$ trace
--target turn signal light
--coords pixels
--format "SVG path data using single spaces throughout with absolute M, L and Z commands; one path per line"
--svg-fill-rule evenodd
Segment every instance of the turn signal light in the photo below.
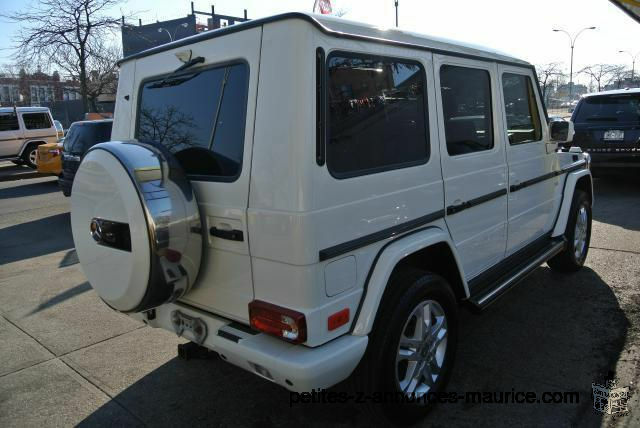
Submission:
M 302 343 L 306 341 L 307 335 L 306 320 L 304 314 L 266 302 L 255 300 L 249 303 L 250 324 L 253 329 L 272 335 L 293 343 Z
M 349 308 L 346 308 L 336 313 L 335 313 L 328 317 L 328 330 L 331 331 L 336 329 L 348 323 L 349 319 L 350 311 L 349 313 Z

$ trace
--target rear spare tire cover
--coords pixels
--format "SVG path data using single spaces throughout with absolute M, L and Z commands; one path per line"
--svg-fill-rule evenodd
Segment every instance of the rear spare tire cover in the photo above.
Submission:
M 114 309 L 124 312 L 141 312 L 177 299 L 187 293 L 196 280 L 202 256 L 202 228 L 196 200 L 191 186 L 183 170 L 173 156 L 163 148 L 131 141 L 118 142 L 113 141 L 96 145 L 87 152 L 76 173 L 73 184 L 71 200 L 71 223 L 74 242 L 81 266 L 91 285 L 102 299 Z

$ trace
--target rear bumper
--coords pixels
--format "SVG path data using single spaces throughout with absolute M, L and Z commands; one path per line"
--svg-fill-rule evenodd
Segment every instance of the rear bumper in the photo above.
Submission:
M 586 149 L 585 151 L 591 155 L 591 164 L 593 169 L 602 168 L 640 168 L 640 151 L 632 152 L 609 153 L 605 152 L 599 152 L 594 149 Z
M 280 385 L 292 391 L 301 392 L 330 387 L 347 378 L 359 363 L 367 347 L 368 337 L 347 335 L 342 336 L 316 348 L 311 348 L 301 345 L 294 345 L 264 334 L 258 333 L 236 323 L 180 303 L 164 304 L 155 309 L 156 315 L 154 320 L 146 321 L 144 314 L 132 314 L 133 318 L 145 321 L 148 325 L 174 331 L 171 321 L 171 314 L 175 309 L 191 317 L 197 317 L 206 323 L 208 333 L 202 345 L 219 353 L 222 359 Z M 189 333 L 185 332 L 184 337 L 192 341 Z

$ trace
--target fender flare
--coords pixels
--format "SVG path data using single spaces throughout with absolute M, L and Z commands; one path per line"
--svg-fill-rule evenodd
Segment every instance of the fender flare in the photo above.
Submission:
M 352 335 L 366 335 L 370 333 L 390 277 L 395 267 L 401 260 L 414 253 L 435 244 L 444 243 L 448 245 L 453 255 L 461 277 L 466 297 L 469 297 L 469 290 L 460 261 L 450 236 L 447 232 L 434 225 L 423 230 L 400 238 L 390 242 L 381 248 L 370 269 L 367 281 L 364 286 L 364 297 L 353 325 Z
M 565 182 L 563 194 L 563 199 L 553 231 L 551 235 L 553 237 L 564 235 L 568 219 L 570 210 L 576 185 L 579 179 L 585 176 L 589 176 L 589 178 L 591 189 L 591 197 L 593 202 L 593 182 L 589 168 L 575 171 L 568 174 Z
M 21 158 L 23 154 L 25 149 L 27 148 L 29 144 L 34 143 L 38 143 L 38 145 L 44 144 L 48 144 L 46 140 L 37 139 L 33 139 L 24 142 L 18 154 L 17 155 L 18 158 Z

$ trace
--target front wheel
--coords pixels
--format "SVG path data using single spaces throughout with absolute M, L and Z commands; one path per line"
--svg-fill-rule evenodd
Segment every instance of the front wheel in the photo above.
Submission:
M 33 169 L 37 169 L 37 160 L 38 144 L 30 144 L 25 150 L 22 157 L 23 163 Z
M 550 268 L 556 271 L 565 273 L 576 272 L 583 266 L 586 259 L 590 242 L 592 219 L 592 214 L 590 201 L 588 196 L 583 190 L 575 189 L 566 229 L 565 236 L 567 240 L 567 245 L 565 249 L 547 262 Z
M 354 382 L 357 393 L 363 393 L 370 397 L 381 397 L 378 403 L 374 400 L 366 404 L 374 415 L 379 414 L 393 423 L 413 424 L 425 416 L 440 392 L 444 390 L 451 371 L 456 351 L 458 320 L 456 299 L 450 287 L 442 277 L 416 269 L 410 268 L 393 275 L 380 306 L 380 312 L 375 322 L 366 354 L 355 373 Z

